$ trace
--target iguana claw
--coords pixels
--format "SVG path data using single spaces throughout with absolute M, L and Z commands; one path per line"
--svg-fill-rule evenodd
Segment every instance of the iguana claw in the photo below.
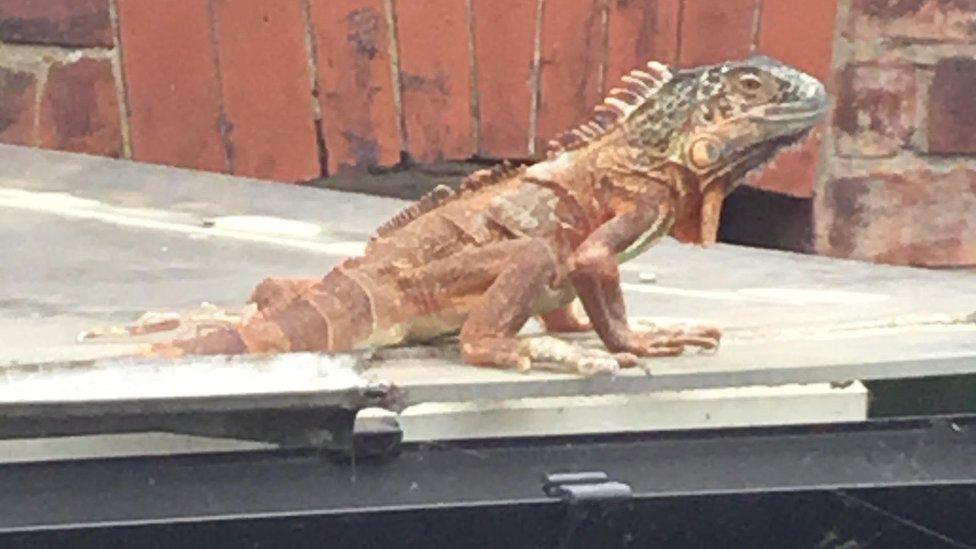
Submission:
M 691 327 L 659 328 L 643 331 L 631 331 L 626 334 L 622 343 L 613 349 L 619 352 L 626 352 L 643 357 L 654 357 L 677 356 L 683 353 L 686 347 L 692 346 L 707 350 L 713 350 L 718 348 L 721 338 L 721 332 L 717 328 L 705 326 L 689 326 Z

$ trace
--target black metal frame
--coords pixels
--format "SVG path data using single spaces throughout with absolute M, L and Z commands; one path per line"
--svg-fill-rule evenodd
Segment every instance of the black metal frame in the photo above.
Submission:
M 976 545 L 976 521 L 963 519 L 976 512 L 976 416 L 941 416 L 928 418 L 876 420 L 861 424 L 593 437 L 575 437 L 399 447 L 399 455 L 373 450 L 374 458 L 345 460 L 321 451 L 267 451 L 225 454 L 0 465 L 0 546 L 58 544 L 75 547 L 119 545 L 160 546 L 317 545 L 328 539 L 341 546 L 466 546 L 544 546 L 589 543 L 691 543 L 718 546 L 725 535 L 739 546 L 798 538 L 813 542 L 835 536 L 839 546 L 848 538 L 875 543 L 914 540 L 914 547 Z M 553 489 L 553 481 L 567 478 L 616 485 L 604 499 L 599 488 Z M 374 435 L 361 435 L 359 447 L 376 447 L 397 448 L 390 430 Z M 545 477 L 553 473 L 604 473 L 596 476 Z M 594 495 L 581 498 L 559 496 L 572 492 Z

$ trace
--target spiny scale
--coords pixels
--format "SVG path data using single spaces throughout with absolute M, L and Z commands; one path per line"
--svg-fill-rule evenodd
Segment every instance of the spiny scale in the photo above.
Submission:
M 475 171 L 466 177 L 462 182 L 457 193 L 445 185 L 439 185 L 419 199 L 416 203 L 412 204 L 397 214 L 378 228 L 373 239 L 387 236 L 396 230 L 403 227 L 427 212 L 455 198 L 468 194 L 477 190 L 503 181 L 515 174 L 521 172 L 525 168 L 512 166 L 507 160 L 503 163 L 489 168 Z
M 603 135 L 617 123 L 624 120 L 645 101 L 660 91 L 661 87 L 673 78 L 672 72 L 666 65 L 652 61 L 646 64 L 647 71 L 635 69 L 621 78 L 622 85 L 611 89 L 601 105 L 595 106 L 593 118 L 585 123 L 562 134 L 550 141 L 548 154 L 550 158 L 561 152 L 582 147 Z

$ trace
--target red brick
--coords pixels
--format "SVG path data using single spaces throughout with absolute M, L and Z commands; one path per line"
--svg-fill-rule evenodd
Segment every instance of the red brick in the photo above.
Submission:
M 546 150 L 546 143 L 563 132 L 591 118 L 593 107 L 602 100 L 602 85 L 604 29 L 602 23 L 602 0 L 547 0 L 544 4 L 541 32 L 540 98 L 536 137 L 537 143 L 536 152 Z
M 792 0 L 763 0 L 760 24 L 760 32 L 757 51 L 791 65 L 829 84 L 834 30 L 837 8 L 837 0 L 822 0 L 806 3 L 800 9 Z M 812 197 L 816 167 L 819 157 L 820 139 L 825 123 L 815 131 L 800 150 L 783 152 L 777 158 L 776 164 L 765 171 L 753 186 L 763 189 L 799 197 Z
M 8 144 L 23 145 L 34 145 L 34 121 L 36 109 L 36 79 L 33 74 L 0 67 L 0 142 Z
M 976 172 L 968 168 L 959 168 L 949 172 L 936 172 L 918 167 L 902 173 L 876 173 L 869 176 L 835 180 L 827 184 L 823 198 L 815 205 L 816 224 L 819 228 L 818 251 L 834 256 L 895 264 L 938 267 L 976 265 Z
M 680 0 L 610 0 L 608 18 L 608 55 L 606 75 L 606 89 L 614 86 L 625 73 L 652 60 L 668 64 L 675 64 L 677 60 Z
M 124 72 L 130 121 L 132 153 L 135 160 L 220 172 L 225 169 L 224 149 L 221 134 L 221 109 L 216 57 L 211 33 L 208 0 L 117 0 Z
M 914 129 L 916 106 L 916 78 L 913 66 L 875 66 L 868 65 L 846 67 L 838 76 L 836 105 L 833 117 L 837 152 L 840 156 L 853 157 L 878 157 L 893 156 L 902 148 L 906 146 Z
M 347 167 L 390 166 L 399 162 L 400 156 L 396 107 L 393 96 L 393 82 L 389 52 L 389 29 L 385 17 L 383 0 L 310 0 L 310 12 L 317 55 L 319 97 L 326 145 L 328 149 L 328 173 L 333 174 Z
M 902 42 L 945 42 L 968 43 L 976 41 L 976 0 L 854 0 L 852 8 L 851 31 L 856 38 L 863 39 L 873 39 L 886 38 Z
M 929 152 L 939 154 L 976 154 L 976 104 L 973 100 L 973 92 L 976 88 L 976 60 L 965 58 L 942 59 L 936 66 L 929 94 L 928 119 L 928 134 Z
M 477 78 L 479 129 L 479 152 L 482 156 L 498 158 L 525 158 L 529 153 L 532 92 L 532 68 L 535 39 L 536 3 L 523 0 L 473 0 L 475 59 Z
M 110 60 L 83 58 L 74 62 L 56 63 L 50 67 L 40 106 L 39 138 L 41 147 L 115 157 L 121 156 L 122 146 L 118 97 Z
M 682 25 L 679 61 L 682 66 L 693 66 L 716 63 L 734 59 L 746 58 L 752 51 L 757 11 L 759 7 L 759 0 L 694 0 L 685 2 Z
M 0 40 L 15 43 L 48 44 L 66 46 L 113 46 L 113 39 L 109 14 L 109 0 L 1 0 L 0 5 Z
M 402 103 L 408 150 L 413 159 L 422 162 L 468 158 L 475 152 L 473 147 L 471 102 L 472 82 L 469 55 L 469 34 L 465 2 L 454 0 L 406 0 L 395 2 L 401 75 Z
M 224 110 L 227 122 L 226 136 L 231 172 L 237 175 L 291 182 L 308 180 L 319 176 L 321 172 L 315 126 L 308 58 L 305 42 L 305 20 L 299 0 L 213 0 Z

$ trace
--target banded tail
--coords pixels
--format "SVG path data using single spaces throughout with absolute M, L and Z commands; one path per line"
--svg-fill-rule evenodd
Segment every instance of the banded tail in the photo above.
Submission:
M 153 344 L 146 355 L 173 357 L 188 355 L 243 354 L 262 354 L 311 351 L 326 352 L 351 350 L 357 348 L 370 338 L 374 330 L 371 298 L 363 284 L 351 273 L 340 266 L 321 279 L 267 279 L 256 288 L 250 300 L 258 305 L 258 312 L 236 327 L 219 329 L 197 337 Z

